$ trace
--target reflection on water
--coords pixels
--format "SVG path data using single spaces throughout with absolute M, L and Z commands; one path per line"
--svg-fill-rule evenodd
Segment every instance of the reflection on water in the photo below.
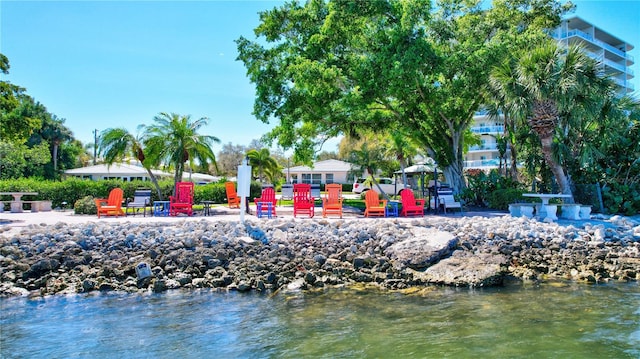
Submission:
M 89 357 L 188 358 L 216 357 L 227 358 L 289 358 L 312 357 L 337 358 L 435 357 L 466 358 L 640 358 L 640 288 L 637 284 L 596 285 L 565 284 L 476 290 L 437 288 L 410 295 L 372 290 L 336 289 L 313 293 L 280 294 L 276 295 L 179 291 L 150 295 L 102 294 L 87 296 L 54 297 L 38 300 L 0 299 L 0 356 L 6 358 L 85 358 Z

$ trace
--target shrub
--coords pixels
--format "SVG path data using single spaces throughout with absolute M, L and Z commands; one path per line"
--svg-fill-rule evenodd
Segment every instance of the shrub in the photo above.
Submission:
M 74 204 L 74 214 L 97 214 L 97 209 L 94 197 L 90 196 L 86 196 L 77 200 Z
M 507 210 L 509 204 L 522 201 L 523 197 L 522 198 L 523 191 L 519 189 L 511 188 L 506 189 L 500 189 L 496 190 L 489 194 L 487 201 L 490 208 L 496 209 Z
M 503 199 L 499 198 L 504 194 L 493 195 L 496 191 L 510 189 L 518 189 L 521 194 L 524 188 L 523 185 L 513 179 L 501 176 L 496 170 L 492 170 L 487 174 L 480 170 L 468 170 L 467 175 L 468 187 L 460 193 L 460 198 L 467 204 L 472 206 L 487 207 L 499 209 L 503 209 L 502 206 Z M 501 207 L 493 207 L 497 205 Z M 499 196 L 495 198 L 492 196 Z M 521 200 L 522 198 L 517 199 Z
M 625 184 L 613 183 L 603 189 L 603 199 L 606 210 L 610 213 L 618 213 L 631 216 L 640 213 L 640 184 L 635 183 Z

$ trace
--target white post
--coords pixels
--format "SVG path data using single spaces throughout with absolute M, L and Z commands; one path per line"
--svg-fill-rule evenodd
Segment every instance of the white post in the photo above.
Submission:
M 248 159 L 246 156 L 238 167 L 237 186 L 238 184 L 237 192 L 241 199 L 240 210 L 240 219 L 241 223 L 244 223 L 244 216 L 246 209 L 246 200 L 250 195 L 251 171 L 251 166 L 248 165 Z

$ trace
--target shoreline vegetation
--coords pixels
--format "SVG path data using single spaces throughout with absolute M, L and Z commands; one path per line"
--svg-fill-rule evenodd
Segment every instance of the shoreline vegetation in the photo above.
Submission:
M 59 223 L 52 225 L 29 225 L 17 233 L 0 231 L 0 297 L 86 293 L 96 291 L 118 291 L 134 293 L 161 292 L 171 289 L 209 288 L 227 290 L 271 292 L 366 284 L 389 290 L 408 290 L 435 285 L 479 287 L 560 279 L 594 283 L 612 281 L 640 281 L 640 225 L 636 218 L 615 216 L 567 224 L 545 223 L 532 219 L 505 216 L 491 218 L 475 216 L 454 218 L 430 217 L 410 219 L 365 220 L 359 219 L 328 220 L 320 219 L 305 220 L 279 219 L 264 221 L 249 219 L 242 224 L 236 220 L 208 220 L 146 223 L 118 222 Z

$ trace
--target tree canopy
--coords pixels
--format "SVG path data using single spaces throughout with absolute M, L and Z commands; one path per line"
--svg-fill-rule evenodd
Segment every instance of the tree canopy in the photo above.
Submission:
M 464 137 L 474 113 L 485 100 L 485 88 L 491 67 L 508 52 L 503 40 L 519 35 L 523 37 L 542 37 L 544 29 L 553 27 L 559 23 L 560 14 L 567 8 L 552 0 L 516 0 L 496 1 L 490 10 L 481 9 L 481 1 L 457 0 L 441 0 L 433 6 L 431 0 L 399 1 L 332 1 L 312 0 L 303 5 L 294 1 L 260 14 L 261 24 L 254 30 L 259 40 L 251 41 L 244 37 L 238 38 L 239 59 L 245 64 L 249 78 L 256 86 L 255 116 L 264 123 L 276 119 L 278 123 L 268 137 L 286 148 L 293 147 L 296 159 L 311 162 L 317 143 L 338 134 L 357 135 L 364 130 L 383 130 L 405 128 L 440 165 L 452 186 L 457 189 L 464 186 L 462 175 Z

